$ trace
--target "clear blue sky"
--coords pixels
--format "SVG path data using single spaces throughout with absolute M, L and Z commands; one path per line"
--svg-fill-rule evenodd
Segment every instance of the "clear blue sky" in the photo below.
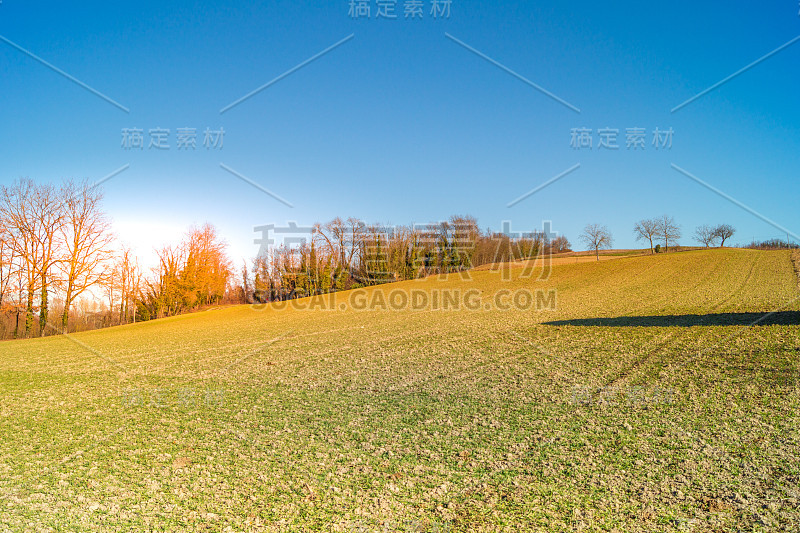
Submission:
M 404 223 L 436 221 L 457 213 L 475 215 L 483 228 L 500 229 L 503 219 L 524 230 L 539 228 L 545 218 L 574 243 L 586 222 L 607 224 L 618 247 L 635 247 L 631 229 L 636 220 L 669 212 L 683 226 L 685 245 L 697 224 L 728 222 L 738 227 L 737 242 L 787 235 L 670 167 L 674 164 L 794 233 L 800 234 L 800 42 L 795 42 L 673 113 L 675 107 L 800 35 L 797 0 L 747 5 L 742 2 L 502 2 L 452 0 L 449 19 L 430 16 L 432 0 L 423 0 L 423 19 L 404 19 L 405 0 L 395 2 L 396 20 L 377 19 L 378 3 L 372 0 L 370 19 L 349 17 L 349 0 L 326 2 L 51 2 L 3 0 L 0 9 L 0 182 L 26 176 L 42 181 L 73 177 L 97 180 L 126 165 L 131 166 L 105 183 L 106 205 L 124 239 L 141 249 L 175 239 L 191 223 L 213 222 L 230 243 L 234 258 L 256 254 L 254 225 L 322 222 L 337 215 L 359 217 L 369 222 Z M 352 34 L 350 40 L 222 114 L 223 108 Z M 121 145 L 123 127 L 144 129 L 144 150 L 126 150 Z M 12 46 L 9 40 L 129 110 L 124 111 Z M 447 37 L 446 33 L 575 107 L 579 113 Z M 507 204 L 578 163 L 581 167 L 509 209 Z M 149 149 L 148 129 L 169 128 L 168 150 Z M 592 129 L 593 149 L 570 147 L 572 128 Z M 197 150 L 177 150 L 177 129 L 196 128 Z M 645 150 L 626 150 L 626 128 L 645 128 Z M 202 145 L 204 129 L 225 129 L 223 148 L 207 149 Z M 601 128 L 617 128 L 619 150 L 598 149 Z M 222 163 L 293 204 L 292 209 L 221 168 Z M 651 145 L 653 129 L 673 130 L 672 148 L 657 150 Z M 133 237 L 137 226 L 147 235 Z

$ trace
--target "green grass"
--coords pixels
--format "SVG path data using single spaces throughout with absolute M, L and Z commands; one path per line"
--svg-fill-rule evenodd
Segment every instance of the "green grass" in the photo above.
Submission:
M 406 311 L 350 309 L 347 294 L 337 295 L 336 310 L 275 309 L 240 306 L 82 334 L 0 343 L 0 531 L 797 531 L 800 527 L 800 440 L 797 427 L 800 291 L 788 252 L 709 250 L 556 266 L 547 281 L 517 277 L 507 282 L 496 272 L 472 272 L 470 278 L 428 279 L 369 289 L 366 294 L 396 290 L 480 290 L 487 304 L 498 290 L 557 289 L 556 310 Z M 750 317 L 780 310 L 751 328 Z

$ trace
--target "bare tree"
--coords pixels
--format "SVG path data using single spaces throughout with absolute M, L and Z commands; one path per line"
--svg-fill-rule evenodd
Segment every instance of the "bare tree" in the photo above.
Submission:
M 243 264 L 241 272 L 242 282 L 243 300 L 244 301 L 240 303 L 251 303 L 250 298 L 250 293 L 251 293 L 249 277 L 247 262 L 243 260 Z M 260 257 L 255 259 L 256 263 L 264 260 Z
M 34 234 L 38 241 L 41 254 L 39 264 L 38 275 L 40 279 L 40 309 L 39 318 L 40 336 L 44 336 L 49 325 L 49 297 L 51 286 L 59 281 L 53 278 L 55 267 L 59 259 L 59 247 L 63 244 L 59 238 L 58 229 L 62 224 L 64 217 L 63 205 L 55 188 L 50 184 L 36 186 L 33 198 L 32 211 L 38 230 Z
M 347 219 L 348 239 L 347 246 L 349 247 L 346 260 L 348 268 L 352 268 L 355 255 L 361 250 L 361 246 L 362 240 L 366 238 L 366 225 L 359 219 L 354 217 L 350 217 Z
M 314 237 L 319 239 L 321 244 L 318 248 L 320 252 L 332 259 L 333 264 L 340 268 L 345 268 L 347 261 L 347 253 L 346 246 L 348 233 L 346 223 L 339 217 L 336 218 L 325 224 L 315 224 L 313 231 Z
M 715 237 L 720 239 L 720 247 L 724 247 L 724 242 L 735 234 L 736 230 L 734 227 L 728 224 L 720 224 L 713 229 L 713 234 Z
M 25 315 L 25 333 L 28 337 L 32 334 L 34 319 L 34 298 L 40 283 L 41 243 L 37 237 L 41 231 L 37 219 L 34 215 L 32 206 L 34 202 L 36 185 L 31 179 L 21 179 L 9 187 L 4 186 L 0 188 L 0 217 L 3 221 L 7 241 L 20 261 L 18 280 L 19 278 L 20 305 L 24 299 Z M 15 333 L 15 338 L 18 333 L 18 327 Z
M 665 214 L 658 219 L 658 230 L 657 235 L 664 240 L 665 246 L 665 251 L 668 251 L 670 241 L 677 243 L 678 239 L 680 239 L 682 235 L 679 225 L 676 224 L 674 218 Z
M 331 236 L 334 243 L 334 249 L 338 256 L 338 264 L 340 268 L 346 268 L 349 266 L 346 261 L 347 228 L 344 221 L 341 218 L 337 217 L 326 224 L 325 228 L 326 228 Z
M 111 268 L 107 275 L 103 279 L 103 288 L 108 299 L 108 323 L 106 324 L 104 318 L 103 320 L 104 326 L 111 326 L 114 322 L 114 311 L 117 300 L 117 293 L 120 288 L 120 284 L 118 276 L 118 272 L 115 268 Z
M 591 248 L 589 249 L 594 249 L 596 254 L 596 258 L 599 262 L 599 250 L 610 248 L 613 242 L 612 236 L 607 227 L 596 224 L 587 224 L 579 238 Z
M 717 237 L 715 229 L 707 225 L 703 225 L 696 228 L 694 235 L 695 239 L 699 242 L 705 245 L 705 247 L 709 247 L 714 244 Z
M 313 229 L 312 243 L 314 247 L 315 262 L 321 265 L 330 265 L 336 285 L 340 288 L 344 288 L 342 284 L 357 268 L 357 263 L 363 262 L 363 246 L 367 233 L 367 226 L 359 219 L 351 217 L 345 221 L 338 217 L 324 224 L 316 223 Z
M 571 245 L 568 239 L 564 236 L 560 236 L 550 241 L 550 250 L 554 253 L 559 253 L 571 251 Z
M 67 332 L 69 312 L 74 301 L 91 287 L 101 282 L 107 262 L 111 255 L 112 236 L 109 224 L 101 208 L 102 192 L 85 182 L 67 182 L 62 189 L 62 197 L 64 208 L 63 223 L 58 227 L 64 246 L 63 255 L 59 265 L 63 280 L 64 290 L 64 307 L 61 319 L 61 330 Z M 125 251 L 126 258 L 130 251 Z
M 652 255 L 654 252 L 654 239 L 657 238 L 659 230 L 659 221 L 656 219 L 642 219 L 635 224 L 634 229 L 634 234 L 637 241 L 648 241 Z
M 0 311 L 2 311 L 4 303 L 6 303 L 12 288 L 11 282 L 18 274 L 18 268 L 16 250 L 10 241 L 10 237 L 2 220 L 0 220 Z
M 132 315 L 135 323 L 136 311 L 136 301 L 139 295 L 141 280 L 141 273 L 139 269 L 137 258 L 129 248 L 123 247 L 119 254 L 114 267 L 114 277 L 116 278 L 120 296 L 119 303 L 119 323 L 123 324 L 128 322 L 130 316 Z

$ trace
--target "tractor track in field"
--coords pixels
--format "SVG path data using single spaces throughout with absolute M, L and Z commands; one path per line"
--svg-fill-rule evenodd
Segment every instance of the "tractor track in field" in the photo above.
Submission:
M 596 392 L 595 397 L 599 397 L 603 389 L 614 386 L 624 381 L 633 375 L 640 368 L 668 345 L 676 336 L 677 332 L 671 334 L 661 343 L 652 350 L 635 361 L 626 369 L 620 372 L 612 379 L 606 383 Z M 712 312 L 717 310 L 743 291 L 748 285 L 753 277 L 758 265 L 755 260 L 751 265 L 746 277 L 742 278 L 737 288 L 726 297 L 712 306 L 708 311 Z M 798 287 L 800 290 L 800 250 L 792 253 L 791 257 L 793 268 L 798 278 Z M 695 289 L 701 284 L 708 276 L 706 276 L 691 288 Z M 726 337 L 723 342 L 730 340 L 733 337 L 739 333 Z M 679 367 L 685 365 L 688 361 L 686 361 L 677 366 Z M 750 328 L 752 326 L 746 326 L 742 332 Z M 690 361 L 696 357 L 692 356 L 689 360 Z M 764 313 L 765 316 L 771 313 Z M 670 365 L 670 368 L 676 368 Z
M 631 377 L 637 370 L 650 361 L 666 347 L 672 344 L 673 339 L 677 336 L 677 332 L 672 332 L 665 339 L 654 348 L 636 360 L 626 369 L 618 373 L 610 380 L 601 387 L 595 394 L 593 399 L 598 399 L 604 389 L 615 386 Z M 741 278 L 737 288 L 726 297 L 712 306 L 708 312 L 716 311 L 735 296 L 743 291 L 748 285 L 753 276 L 757 266 L 757 262 L 755 260 L 751 265 L 746 277 Z M 714 270 L 710 270 L 706 275 L 693 285 L 690 291 L 697 289 L 700 286 L 713 274 Z

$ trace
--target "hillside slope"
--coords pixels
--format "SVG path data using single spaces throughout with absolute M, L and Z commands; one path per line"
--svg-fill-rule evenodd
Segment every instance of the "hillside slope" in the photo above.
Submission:
M 492 271 L 406 282 L 291 304 L 235 307 L 75 335 L 0 343 L 0 500 L 12 503 L 0 512 L 0 529 L 114 530 L 121 527 L 190 530 L 287 531 L 292 529 L 348 531 L 418 521 L 421 530 L 492 531 L 509 527 L 548 531 L 616 527 L 628 531 L 685 530 L 687 522 L 716 531 L 766 524 L 778 528 L 800 523 L 797 491 L 799 440 L 797 430 L 800 293 L 789 253 L 723 249 L 623 258 L 610 261 L 555 265 L 547 280 L 513 269 L 509 280 Z M 513 297 L 531 291 L 533 305 L 515 310 Z M 427 307 L 412 309 L 412 295 L 428 295 Z M 445 300 L 456 293 L 459 310 L 442 310 Z M 536 290 L 542 291 L 543 309 L 536 309 Z

